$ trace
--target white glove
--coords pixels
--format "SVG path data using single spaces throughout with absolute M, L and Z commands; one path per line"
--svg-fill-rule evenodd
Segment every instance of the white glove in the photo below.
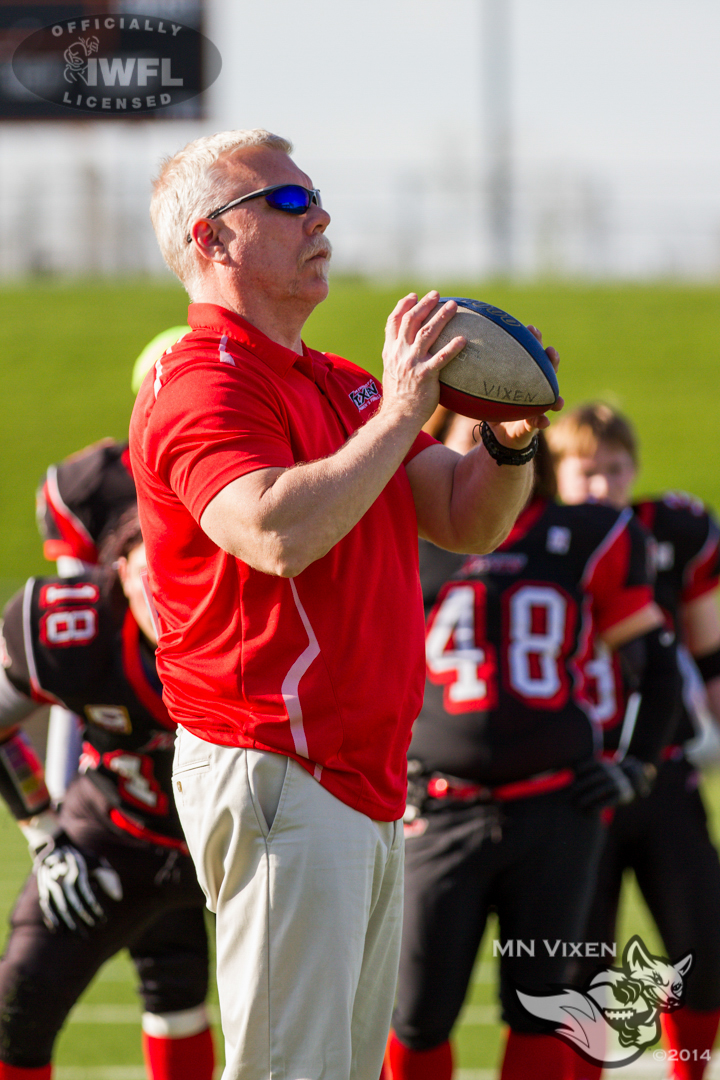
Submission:
M 58 929 L 62 921 L 72 932 L 82 931 L 82 925 L 93 926 L 105 917 L 105 912 L 98 899 L 98 888 L 114 901 L 120 901 L 123 895 L 122 884 L 117 873 L 104 858 L 82 853 L 70 841 L 65 832 L 60 832 L 35 852 L 35 872 L 37 879 L 40 905 L 45 923 L 51 931 Z
M 711 768 L 720 766 L 720 729 L 711 709 L 703 681 L 689 653 L 682 647 L 678 647 L 678 663 L 682 676 L 682 693 L 684 704 L 696 730 L 696 736 L 683 745 L 686 759 L 696 768 Z
M 685 744 L 684 750 L 687 760 L 696 768 L 702 769 L 709 768 L 717 768 L 720 764 L 720 730 L 713 718 L 709 717 L 708 722 L 694 738 Z

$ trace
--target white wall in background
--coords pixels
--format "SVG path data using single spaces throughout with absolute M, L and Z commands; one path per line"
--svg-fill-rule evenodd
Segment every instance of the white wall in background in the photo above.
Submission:
M 710 0 L 607 0 L 600 6 L 569 0 L 319 0 L 307 6 L 292 0 L 207 0 L 207 33 L 223 54 L 223 73 L 207 95 L 209 118 L 204 122 L 0 125 L 0 274 L 58 271 L 97 273 L 162 269 L 147 216 L 150 177 L 159 158 L 201 132 L 232 126 L 267 126 L 294 139 L 297 161 L 310 173 L 333 217 L 331 229 L 337 268 L 368 273 L 485 274 L 493 267 L 487 204 L 488 150 L 487 99 L 483 95 L 484 5 L 507 3 L 511 14 L 510 91 L 512 183 L 511 272 L 524 276 L 542 273 L 599 277 L 717 277 L 720 273 L 720 68 L 716 58 L 720 31 L 720 6 Z

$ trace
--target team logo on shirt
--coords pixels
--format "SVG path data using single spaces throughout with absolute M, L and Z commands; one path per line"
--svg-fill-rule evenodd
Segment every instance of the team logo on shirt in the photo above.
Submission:
M 652 551 L 652 559 L 655 568 L 658 572 L 671 570 L 675 563 L 675 548 L 673 543 L 668 541 L 659 541 L 654 544 Z
M 546 542 L 546 549 L 549 553 L 556 554 L 565 554 L 569 551 L 571 540 L 571 530 L 563 526 L 551 526 L 548 530 Z
M 527 562 L 527 555 L 520 553 L 516 554 L 510 553 L 493 553 L 484 555 L 471 555 L 462 566 L 461 573 L 465 575 L 492 573 L 513 575 L 518 574 L 523 570 Z
M 370 379 L 366 383 L 354 390 L 349 392 L 349 396 L 358 409 L 362 411 L 373 402 L 379 400 L 381 396 L 378 386 L 374 379 Z

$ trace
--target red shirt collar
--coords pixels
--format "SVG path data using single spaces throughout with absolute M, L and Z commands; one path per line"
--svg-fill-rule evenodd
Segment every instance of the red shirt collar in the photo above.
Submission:
M 273 341 L 240 315 L 218 305 L 201 303 L 193 303 L 189 306 L 188 321 L 193 330 L 208 330 L 221 336 L 226 335 L 231 340 L 245 350 L 256 356 L 269 366 L 279 375 L 284 377 L 301 355 Z M 303 355 L 311 355 L 311 351 L 303 344 Z

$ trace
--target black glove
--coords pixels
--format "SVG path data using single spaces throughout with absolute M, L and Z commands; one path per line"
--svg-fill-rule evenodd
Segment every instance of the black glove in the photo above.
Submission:
M 631 803 L 635 798 L 648 796 L 657 772 L 654 766 L 640 761 L 632 756 L 626 756 L 620 763 L 590 758 L 575 767 L 575 779 L 571 791 L 574 803 L 584 810 L 591 810 Z
M 34 869 L 37 879 L 40 904 L 46 926 L 53 931 L 60 927 L 61 921 L 73 932 L 82 932 L 83 926 L 92 926 L 106 917 L 98 898 L 98 887 L 113 900 L 120 901 L 123 894 L 121 882 L 117 873 L 104 858 L 82 853 L 71 842 L 65 833 L 61 832 L 50 839 L 34 852 Z

